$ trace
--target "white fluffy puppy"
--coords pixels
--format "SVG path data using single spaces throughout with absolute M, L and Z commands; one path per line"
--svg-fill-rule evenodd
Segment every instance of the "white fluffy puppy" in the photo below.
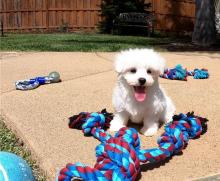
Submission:
M 122 127 L 126 126 L 129 120 L 135 123 L 143 123 L 143 128 L 141 129 L 141 133 L 147 136 L 151 136 L 155 134 L 159 127 L 160 122 L 165 123 L 170 122 L 175 111 L 175 107 L 172 102 L 170 98 L 166 95 L 164 91 L 160 86 L 158 80 L 160 74 L 163 73 L 165 66 L 165 60 L 157 53 L 150 49 L 132 49 L 125 51 L 123 51 L 117 55 L 115 63 L 115 69 L 118 74 L 118 79 L 117 84 L 113 92 L 113 104 L 115 111 L 115 116 L 111 122 L 110 131 L 118 131 Z

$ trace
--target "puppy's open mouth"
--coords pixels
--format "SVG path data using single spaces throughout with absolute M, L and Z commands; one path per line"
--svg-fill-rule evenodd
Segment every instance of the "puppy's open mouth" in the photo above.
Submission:
M 134 90 L 134 94 L 135 98 L 138 102 L 143 102 L 145 100 L 147 91 L 146 92 L 146 87 L 144 86 L 133 86 Z

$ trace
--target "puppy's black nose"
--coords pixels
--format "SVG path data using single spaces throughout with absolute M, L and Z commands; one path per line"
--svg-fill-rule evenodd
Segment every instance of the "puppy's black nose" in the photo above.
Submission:
M 140 85 L 144 85 L 146 81 L 146 79 L 144 78 L 139 78 L 138 80 L 140 84 Z

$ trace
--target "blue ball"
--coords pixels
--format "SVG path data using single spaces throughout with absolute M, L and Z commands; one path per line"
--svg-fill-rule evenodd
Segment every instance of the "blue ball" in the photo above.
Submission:
M 28 166 L 27 162 L 20 157 L 14 154 L 6 152 L 0 152 L 0 181 L 33 181 L 35 180 L 33 176 L 31 168 Z

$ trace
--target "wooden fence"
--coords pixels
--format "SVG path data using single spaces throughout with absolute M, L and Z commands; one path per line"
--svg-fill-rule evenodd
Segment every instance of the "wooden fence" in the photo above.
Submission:
M 35 30 L 44 31 L 53 31 L 60 28 L 63 29 L 67 28 L 70 31 L 80 29 L 94 29 L 100 20 L 99 13 L 100 9 L 98 5 L 100 4 L 100 0 L 0 0 L 0 10 L 3 21 L 5 31 L 15 31 L 19 30 L 26 31 L 37 31 Z
M 4 27 L 4 31 L 19 31 L 23 32 L 28 31 L 56 31 L 60 29 L 61 31 L 69 30 L 67 31 L 86 30 L 90 31 L 95 29 L 101 19 L 100 15 L 100 6 L 101 0 L 0 0 L 0 15 L 3 22 Z M 195 10 L 195 4 L 193 0 L 146 0 L 152 2 L 152 11 L 154 11 L 156 18 L 156 29 L 166 31 L 192 31 L 193 27 Z
M 182 31 L 188 32 L 193 31 L 194 26 L 195 14 L 195 1 L 193 0 L 151 0 L 153 6 L 152 7 L 152 11 L 156 12 L 155 13 L 156 19 L 156 29 L 166 31 L 167 31 L 184 32 Z

